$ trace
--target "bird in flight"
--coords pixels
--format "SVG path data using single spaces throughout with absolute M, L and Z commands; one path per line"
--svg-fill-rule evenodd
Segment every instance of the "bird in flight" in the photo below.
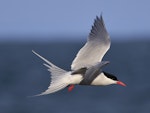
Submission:
M 75 85 L 90 85 L 101 86 L 115 84 L 126 86 L 125 84 L 117 79 L 117 77 L 112 74 L 106 72 L 101 69 L 108 64 L 109 64 L 109 61 L 102 61 L 102 59 L 106 53 L 109 49 L 111 44 L 110 37 L 107 31 L 103 20 L 102 15 L 99 17 L 97 16 L 92 27 L 91 31 L 88 36 L 86 44 L 80 49 L 76 56 L 71 65 L 71 71 L 67 71 L 55 65 L 34 51 L 32 51 L 32 52 L 46 62 L 44 64 L 47 68 L 51 75 L 51 80 L 50 85 L 46 91 L 40 94 L 36 95 L 37 96 L 44 95 L 56 92 L 65 88 L 66 87 L 68 87 L 68 91 L 72 91 Z

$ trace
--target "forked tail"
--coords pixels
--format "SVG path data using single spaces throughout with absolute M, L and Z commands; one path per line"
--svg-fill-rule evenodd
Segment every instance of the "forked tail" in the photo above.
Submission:
M 48 94 L 56 92 L 64 88 L 69 85 L 67 82 L 67 80 L 69 76 L 68 72 L 56 66 L 46 59 L 34 51 L 32 50 L 33 53 L 46 62 L 46 63 L 43 64 L 48 68 L 48 70 L 51 74 L 51 80 L 50 85 L 46 91 L 40 94 L 34 96 L 39 96 Z

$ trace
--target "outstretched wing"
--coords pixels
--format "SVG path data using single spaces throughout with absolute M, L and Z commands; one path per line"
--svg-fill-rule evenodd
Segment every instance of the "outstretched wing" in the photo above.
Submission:
M 102 62 L 101 61 L 103 57 L 110 47 L 110 39 L 109 34 L 108 34 L 106 29 L 104 23 L 102 16 L 100 17 L 96 17 L 95 22 L 94 20 L 94 25 L 93 25 L 90 33 L 87 40 L 87 43 L 81 48 L 76 57 L 73 61 L 71 67 L 72 70 L 76 70 L 84 67 L 89 67 L 94 65 L 98 62 Z

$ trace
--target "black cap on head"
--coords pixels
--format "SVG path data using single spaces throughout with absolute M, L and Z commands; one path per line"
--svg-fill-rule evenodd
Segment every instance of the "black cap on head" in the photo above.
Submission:
M 113 80 L 117 80 L 116 81 L 118 80 L 117 77 L 112 74 L 108 73 L 103 71 L 103 72 L 105 75 L 107 77 Z

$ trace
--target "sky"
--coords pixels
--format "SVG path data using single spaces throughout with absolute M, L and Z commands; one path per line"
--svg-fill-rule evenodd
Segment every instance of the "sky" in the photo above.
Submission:
M 96 16 L 100 16 L 102 13 L 105 23 L 106 27 L 110 35 L 138 35 L 150 35 L 150 25 L 150 0 L 73 0 L 16 0 L 0 0 L 0 40 L 25 40 L 23 39 L 29 40 L 34 37 L 38 37 L 39 40 L 46 40 L 47 38 L 52 39 L 57 36 L 60 38 L 63 37 L 75 36 L 79 37 L 80 36 L 88 36 L 89 33 L 94 20 Z

